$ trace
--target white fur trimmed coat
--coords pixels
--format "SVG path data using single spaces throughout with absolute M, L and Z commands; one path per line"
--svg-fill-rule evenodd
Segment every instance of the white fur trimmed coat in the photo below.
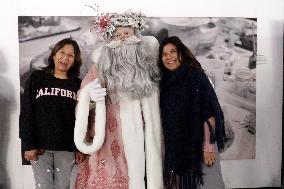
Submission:
M 83 188 L 92 189 L 96 188 L 113 189 L 145 189 L 147 182 L 147 189 L 163 189 L 162 162 L 162 132 L 160 116 L 158 91 L 152 93 L 150 96 L 139 99 L 132 99 L 123 94 L 113 96 L 109 98 L 106 98 L 106 102 L 100 102 L 96 104 L 95 110 L 89 111 L 89 83 L 97 78 L 95 66 L 93 66 L 84 78 L 78 99 L 78 103 L 76 109 L 76 118 L 74 140 L 77 147 L 81 152 L 90 154 L 89 158 L 84 162 L 80 166 L 75 188 Z M 149 42 L 151 50 L 158 51 L 158 43 L 156 39 L 152 37 L 145 37 L 142 39 Z M 89 126 L 95 130 L 93 141 L 89 144 L 85 138 Z M 100 53 L 95 52 L 93 58 L 96 63 Z M 114 101 L 108 99 L 115 99 Z

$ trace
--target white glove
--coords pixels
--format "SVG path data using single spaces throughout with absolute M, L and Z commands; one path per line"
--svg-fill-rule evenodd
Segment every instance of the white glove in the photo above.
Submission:
M 97 102 L 104 101 L 105 99 L 106 92 L 106 88 L 102 88 L 100 84 L 99 83 L 98 79 L 94 79 L 96 80 L 92 81 L 91 87 L 89 95 L 90 95 L 90 100 L 93 101 Z

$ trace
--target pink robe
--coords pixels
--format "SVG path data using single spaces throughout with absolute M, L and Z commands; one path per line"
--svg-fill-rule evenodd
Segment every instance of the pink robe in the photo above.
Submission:
M 106 131 L 105 140 L 100 150 L 93 154 L 81 164 L 79 166 L 79 172 L 77 176 L 75 187 L 77 189 L 128 189 L 128 176 L 127 163 L 124 152 L 121 133 L 121 128 L 119 116 L 119 104 L 114 102 L 113 104 L 107 97 L 106 99 Z M 90 69 L 92 70 L 87 74 L 82 83 L 82 87 L 92 81 L 96 78 L 96 74 L 94 69 Z M 89 121 L 90 127 L 94 126 L 95 115 L 94 114 L 94 109 L 90 112 Z

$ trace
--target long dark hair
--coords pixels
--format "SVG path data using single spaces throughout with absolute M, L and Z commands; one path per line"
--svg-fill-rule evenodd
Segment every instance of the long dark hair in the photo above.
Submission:
M 80 68 L 82 64 L 81 55 L 80 49 L 76 41 L 71 38 L 66 38 L 56 43 L 48 58 L 48 65 L 44 70 L 48 73 L 54 73 L 54 70 L 55 66 L 53 58 L 58 51 L 66 45 L 69 44 L 73 46 L 74 50 L 74 55 L 75 53 L 74 60 L 74 65 L 68 70 L 67 75 L 67 76 L 71 78 L 78 77 L 80 73 Z
M 159 51 L 159 66 L 162 71 L 166 69 L 163 63 L 162 59 L 163 49 L 167 44 L 171 44 L 175 46 L 177 50 L 178 57 L 181 57 L 181 64 L 189 64 L 189 67 L 191 67 L 199 69 L 203 71 L 203 70 L 200 64 L 194 56 L 188 47 L 176 36 L 166 37 L 160 44 Z

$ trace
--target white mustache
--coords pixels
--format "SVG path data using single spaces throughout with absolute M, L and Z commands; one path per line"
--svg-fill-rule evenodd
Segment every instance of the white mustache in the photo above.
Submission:
M 128 45 L 132 45 L 140 43 L 142 40 L 135 36 L 131 36 L 127 38 L 124 41 L 120 40 L 113 40 L 106 44 L 104 45 L 106 46 L 113 49 L 121 46 L 124 44 Z

